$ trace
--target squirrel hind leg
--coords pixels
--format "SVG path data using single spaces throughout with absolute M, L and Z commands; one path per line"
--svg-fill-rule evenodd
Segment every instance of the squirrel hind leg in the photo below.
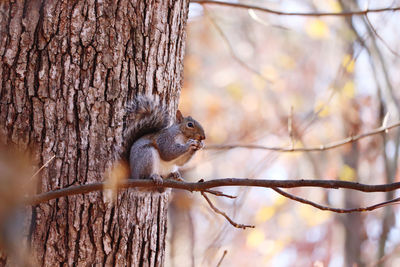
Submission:
M 131 179 L 150 179 L 154 181 L 158 185 L 163 184 L 163 178 L 159 174 L 159 166 L 158 162 L 159 162 L 157 151 L 155 149 L 146 147 L 137 147 L 134 151 L 136 152 L 134 153 L 131 152 L 130 162 L 131 174 Z M 139 189 L 139 191 L 146 191 L 144 192 L 153 191 L 157 191 L 162 193 L 166 190 L 160 186 L 155 188 L 145 189 Z
M 157 173 L 154 158 L 154 152 L 146 147 L 143 147 L 139 146 L 134 149 L 132 148 L 130 155 L 129 164 L 130 162 L 131 179 L 149 179 L 151 174 L 156 173 Z

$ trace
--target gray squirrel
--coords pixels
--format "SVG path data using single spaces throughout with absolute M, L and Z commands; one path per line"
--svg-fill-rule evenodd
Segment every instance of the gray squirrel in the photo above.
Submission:
M 130 149 L 129 155 L 130 179 L 152 179 L 158 184 L 162 184 L 162 179 L 169 179 L 182 180 L 178 167 L 183 165 L 190 160 L 196 151 L 204 147 L 205 134 L 201 124 L 189 116 L 185 118 L 179 110 L 176 113 L 175 121 L 171 124 L 166 107 L 158 104 L 146 96 L 138 96 L 135 100 L 127 106 L 128 116 L 134 116 L 133 123 L 130 123 L 125 132 L 126 149 Z M 125 152 L 125 158 L 127 153 Z

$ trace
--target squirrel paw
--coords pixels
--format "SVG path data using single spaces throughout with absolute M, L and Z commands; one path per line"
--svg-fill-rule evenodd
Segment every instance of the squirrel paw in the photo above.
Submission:
M 194 150 L 198 150 L 202 148 L 204 146 L 202 142 L 197 140 L 191 139 L 189 141 L 188 139 L 188 143 L 190 147 L 190 149 Z
M 198 141 L 198 149 L 200 149 L 204 148 L 205 144 L 204 146 L 204 141 L 202 140 L 200 141 Z
M 167 177 L 170 179 L 177 181 L 184 181 L 182 178 L 181 174 L 178 172 L 174 172 L 172 173 Z
M 152 179 L 157 185 L 161 185 L 163 182 L 163 180 L 161 176 L 157 174 L 152 174 L 151 176 L 150 174 L 150 179 Z

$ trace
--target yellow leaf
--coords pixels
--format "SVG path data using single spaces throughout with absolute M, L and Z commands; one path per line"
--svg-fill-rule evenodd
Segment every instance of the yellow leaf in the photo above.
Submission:
M 251 230 L 247 236 L 247 246 L 252 247 L 252 248 L 256 247 L 262 243 L 265 239 L 265 235 L 263 231 L 259 229 L 253 229 L 252 232 Z
M 287 202 L 287 198 L 281 195 L 279 195 L 275 198 L 274 205 L 279 206 L 281 206 Z
M 279 65 L 285 69 L 289 70 L 293 69 L 296 65 L 296 64 L 295 60 L 287 55 L 281 55 L 279 58 Z
M 336 0 L 329 0 L 329 2 L 328 3 L 333 13 L 334 12 L 338 12 L 336 13 L 342 12 L 342 9 L 340 3 Z
M 315 105 L 314 110 L 315 113 L 318 113 L 318 116 L 322 118 L 328 116 L 330 114 L 330 110 L 328 105 L 324 102 L 319 100 Z
M 308 22 L 306 26 L 306 33 L 311 37 L 315 39 L 324 39 L 328 37 L 329 35 L 329 29 L 326 23 L 323 21 L 319 19 L 315 19 L 308 21 Z
M 330 212 L 319 210 L 317 209 L 308 205 L 301 205 L 299 209 L 299 214 L 301 218 L 305 221 L 308 226 L 316 226 L 321 224 L 327 221 L 331 216 Z
M 242 87 L 237 83 L 232 83 L 227 86 L 226 85 L 226 89 L 230 95 L 230 96 L 236 100 L 241 100 L 241 99 L 243 95 Z
M 293 94 L 288 98 L 291 108 L 292 106 L 295 111 L 301 110 L 303 109 L 305 104 L 304 102 L 304 98 L 299 94 Z M 307 107 L 308 109 L 308 106 Z
M 266 88 L 267 83 L 263 78 L 258 75 L 254 75 L 252 76 L 252 80 L 254 87 L 258 90 L 262 90 Z
M 350 56 L 352 55 L 346 54 L 343 59 L 342 61 L 342 65 L 346 70 L 349 73 L 353 73 L 354 71 L 355 64 L 355 60 Z
M 264 67 L 263 67 L 261 72 L 263 76 L 269 80 L 271 82 L 273 82 L 278 79 L 278 75 L 279 76 L 277 71 L 274 66 L 268 65 Z
M 129 174 L 129 168 L 126 162 L 122 161 L 117 161 L 112 167 L 106 174 L 106 177 L 104 185 L 104 195 L 107 201 L 112 202 L 116 200 L 117 193 L 118 189 L 118 185 L 124 180 L 128 178 Z
M 343 95 L 348 98 L 353 98 L 355 94 L 355 86 L 353 81 L 347 81 L 342 90 Z
M 340 172 L 339 178 L 340 180 L 349 181 L 354 181 L 356 176 L 356 171 L 351 167 L 345 164 L 342 168 Z
M 257 224 L 266 222 L 268 220 L 275 214 L 275 208 L 271 206 L 265 206 L 258 211 L 256 215 L 255 220 Z

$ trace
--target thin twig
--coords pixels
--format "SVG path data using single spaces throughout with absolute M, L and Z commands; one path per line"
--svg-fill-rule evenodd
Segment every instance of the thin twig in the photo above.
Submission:
M 224 250 L 223 254 L 216 267 L 220 267 L 221 264 L 223 260 L 227 253 L 227 250 Z
M 249 145 L 243 144 L 238 144 L 216 145 L 210 145 L 205 147 L 205 149 L 214 150 L 224 150 L 237 148 L 258 149 L 269 150 L 279 152 L 314 152 L 323 151 L 336 148 L 359 140 L 364 138 L 370 136 L 376 135 L 381 133 L 385 133 L 389 130 L 400 126 L 400 122 L 398 122 L 386 127 L 380 127 L 369 132 L 353 136 L 348 137 L 339 141 L 329 143 L 324 145 L 324 144 L 318 146 L 294 148 L 290 147 L 277 147 L 257 145 L 247 144 Z
M 331 211 L 337 213 L 349 213 L 358 212 L 371 211 L 386 206 L 395 204 L 399 204 L 400 200 L 400 198 L 398 198 L 373 205 L 372 206 L 356 208 L 348 209 L 333 208 L 321 205 L 306 199 L 299 197 L 293 195 L 282 190 L 278 188 L 271 188 L 275 191 L 283 196 L 298 202 L 309 205 L 321 210 Z
M 369 13 L 392 12 L 400 10 L 400 7 L 392 7 L 376 9 L 368 9 L 356 11 L 340 12 L 312 12 L 308 13 L 298 12 L 287 12 L 275 10 L 268 8 L 246 4 L 216 1 L 208 0 L 192 0 L 189 2 L 194 3 L 203 4 L 216 5 L 233 7 L 238 8 L 251 9 L 269 13 L 272 14 L 286 16 L 306 16 L 311 17 L 334 16 L 356 16 L 365 15 Z
M 270 188 L 285 188 L 308 187 L 312 187 L 332 189 L 337 189 L 341 188 L 346 189 L 350 189 L 363 192 L 388 192 L 400 189 L 400 182 L 388 184 L 374 185 L 370 185 L 353 182 L 337 180 L 306 180 L 302 179 L 296 180 L 279 180 L 257 179 L 250 179 L 227 178 L 223 179 L 217 179 L 200 182 L 184 182 L 169 180 L 164 180 L 161 185 L 156 184 L 154 181 L 146 179 L 131 180 L 124 180 L 117 186 L 122 189 L 139 187 L 144 188 L 157 188 L 159 187 L 180 189 L 190 191 L 204 191 L 208 189 L 225 186 L 244 186 Z M 102 182 L 88 184 L 78 185 L 51 191 L 36 195 L 26 199 L 25 203 L 29 205 L 34 205 L 38 204 L 62 197 L 70 196 L 80 194 L 84 194 L 97 191 L 101 191 L 104 189 L 109 189 L 108 185 Z
M 225 213 L 214 206 L 210 200 L 203 191 L 201 194 L 206 200 L 212 210 L 217 213 L 221 215 L 233 226 L 237 228 L 244 229 L 249 228 L 253 228 L 256 226 L 250 225 L 239 224 L 235 222 Z
M 235 61 L 244 68 L 251 72 L 255 74 L 268 83 L 272 82 L 271 81 L 256 69 L 251 66 L 246 62 L 239 57 L 234 50 L 234 49 L 228 38 L 212 16 L 212 14 L 211 16 L 205 8 L 205 14 L 209 19 L 211 23 L 215 28 L 227 46 L 232 57 Z
M 220 191 L 213 190 L 207 189 L 209 190 L 205 190 L 203 191 L 217 196 L 219 196 L 226 197 L 232 199 L 238 198 L 236 197 L 238 196 L 234 196 L 226 194 Z
M 48 165 L 55 157 L 55 155 L 54 155 L 43 165 L 32 175 L 30 179 L 34 178 L 39 172 L 40 174 L 40 171 Z
M 378 33 L 375 28 L 372 24 L 367 15 L 366 14 L 365 19 L 366 21 L 371 30 L 376 36 L 383 44 L 391 53 L 398 57 L 400 57 L 400 54 L 393 50 L 382 37 Z

